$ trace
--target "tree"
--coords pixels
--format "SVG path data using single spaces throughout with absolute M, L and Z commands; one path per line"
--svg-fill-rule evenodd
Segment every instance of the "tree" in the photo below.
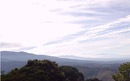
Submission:
M 92 78 L 90 79 L 85 80 L 88 81 L 102 81 L 97 78 Z
M 17 68 L 13 70 L 7 74 L 2 75 L 1 78 L 2 76 L 2 81 L 65 81 L 65 78 L 63 72 L 61 71 L 60 70 L 57 64 L 54 62 L 47 60 L 29 60 L 25 66 L 19 69 L 17 69 Z
M 84 77 L 82 73 L 78 71 L 75 67 L 69 66 L 61 66 L 60 68 L 61 72 L 62 70 L 65 76 L 66 81 L 84 81 Z
M 119 72 L 119 73 L 112 76 L 115 81 L 130 81 L 130 62 L 126 62 L 128 63 L 121 64 L 118 70 Z
M 59 67 L 57 63 L 52 61 L 46 60 L 29 60 L 25 66 L 21 68 L 20 69 L 16 68 L 7 74 L 3 74 L 1 77 L 1 80 L 4 81 L 84 81 L 84 77 L 82 73 L 78 71 L 75 67 L 67 66 L 63 66 Z

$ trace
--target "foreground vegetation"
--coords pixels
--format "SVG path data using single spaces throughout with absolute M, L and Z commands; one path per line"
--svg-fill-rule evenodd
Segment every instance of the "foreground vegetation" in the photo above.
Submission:
M 8 52 L 2 52 L 1 59 L 2 57 L 1 62 L 1 70 L 4 71 L 5 74 L 9 73 L 12 69 L 16 68 L 20 68 L 26 65 L 29 58 L 30 59 L 34 59 L 43 60 L 47 59 L 53 61 L 54 61 L 60 66 L 64 66 L 64 65 L 66 66 L 67 65 L 75 67 L 79 70 L 78 71 L 82 72 L 84 76 L 85 81 L 86 79 L 95 78 L 95 77 L 103 81 L 115 81 L 112 79 L 112 75 L 118 73 L 118 68 L 122 62 L 122 61 L 117 62 L 116 60 L 116 62 L 110 61 L 97 61 L 83 60 L 69 59 L 61 58 L 53 57 L 42 55 L 37 55 L 24 52 L 10 52 L 6 51 Z M 13 59 L 15 60 L 10 60 Z M 126 62 L 128 61 L 123 61 Z
M 93 78 L 85 80 L 84 80 L 84 76 L 81 71 L 80 73 L 77 69 L 77 68 L 70 66 L 57 66 L 59 65 L 55 62 L 47 60 L 29 60 L 25 66 L 21 68 L 20 69 L 16 68 L 10 72 L 6 74 L 2 73 L 1 80 L 3 81 L 102 81 L 96 78 Z M 126 63 L 122 64 L 119 68 L 119 74 L 116 74 L 112 76 L 115 81 L 130 81 L 130 63 Z
M 126 62 L 128 63 L 121 64 L 118 70 L 119 70 L 119 73 L 115 75 L 112 76 L 115 81 L 130 81 L 130 62 Z
M 53 62 L 48 60 L 29 60 L 25 66 L 21 68 L 20 69 L 16 68 L 7 74 L 2 74 L 2 81 L 84 81 L 84 77 L 82 73 L 78 71 L 75 67 L 69 66 L 60 66 L 59 68 L 58 64 L 55 63 L 57 62 Z M 100 81 L 97 79 L 93 79 L 91 80 L 86 80 L 89 81 Z

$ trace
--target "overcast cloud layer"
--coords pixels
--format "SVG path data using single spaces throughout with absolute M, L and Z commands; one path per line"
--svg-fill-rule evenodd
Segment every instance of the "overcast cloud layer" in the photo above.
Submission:
M 22 51 L 39 54 L 49 55 L 54 56 L 71 55 L 89 58 L 130 58 L 130 0 L 75 0 L 1 0 L 0 4 L 1 6 L 1 11 L 0 15 L 1 17 L 0 22 L 2 22 L 0 25 L 0 39 L 2 49 L 0 50 L 13 51 Z

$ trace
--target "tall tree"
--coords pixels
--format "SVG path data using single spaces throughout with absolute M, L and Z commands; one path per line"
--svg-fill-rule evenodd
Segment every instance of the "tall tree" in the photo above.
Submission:
M 84 81 L 84 77 L 82 73 L 78 71 L 75 67 L 69 66 L 61 66 L 60 68 L 63 72 L 65 76 L 66 81 Z
M 126 62 L 128 63 L 121 64 L 118 70 L 119 70 L 119 73 L 112 76 L 115 81 L 130 81 L 130 62 Z

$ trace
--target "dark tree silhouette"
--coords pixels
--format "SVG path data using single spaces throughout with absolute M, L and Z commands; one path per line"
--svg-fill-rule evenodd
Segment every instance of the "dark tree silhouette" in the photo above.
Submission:
M 55 62 L 52 62 L 48 60 L 29 60 L 27 64 L 23 67 L 21 69 L 17 69 L 17 68 L 13 70 L 7 74 L 6 75 L 2 75 L 2 81 L 65 81 L 65 78 L 63 72 L 61 72 L 58 66 Z
M 75 67 L 69 66 L 61 66 L 60 68 L 64 73 L 66 81 L 84 81 L 84 77 L 82 73 L 78 71 Z
M 21 68 L 20 69 L 16 68 L 7 74 L 3 74 L 1 77 L 2 79 L 0 80 L 5 81 L 84 81 L 84 77 L 82 73 L 81 72 L 77 72 L 79 71 L 74 67 L 68 66 L 64 66 L 58 67 L 58 63 L 57 65 L 56 62 L 51 61 L 47 60 L 29 60 L 25 66 Z

